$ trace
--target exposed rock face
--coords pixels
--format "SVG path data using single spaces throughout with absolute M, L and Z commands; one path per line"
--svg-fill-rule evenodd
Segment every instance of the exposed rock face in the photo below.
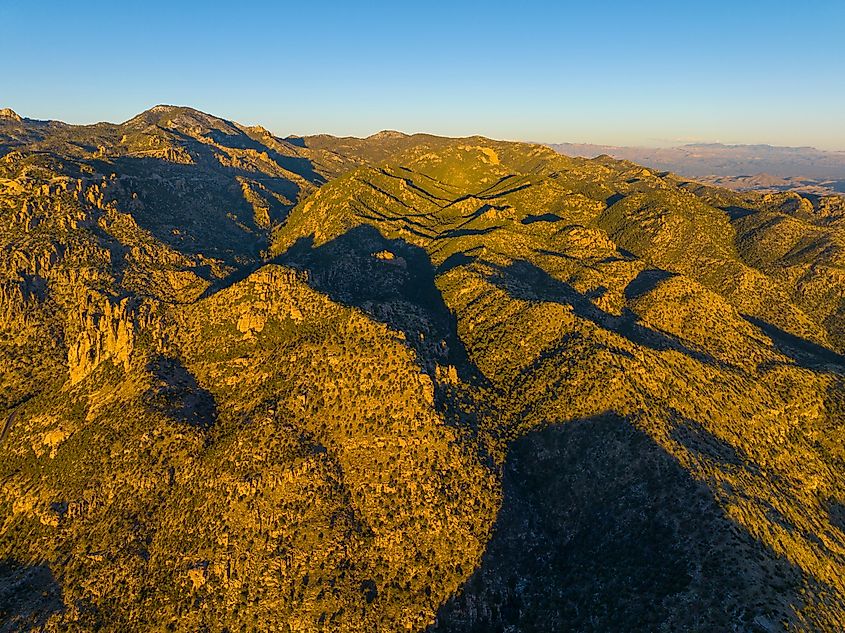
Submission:
M 295 323 L 300 323 L 303 319 L 302 311 L 290 297 L 290 289 L 307 281 L 307 274 L 270 265 L 262 268 L 249 277 L 252 289 L 252 300 L 227 307 L 237 314 L 237 329 L 248 337 L 261 332 L 269 319 L 288 319 Z
M 124 299 L 114 305 L 109 299 L 97 306 L 92 299 L 80 311 L 76 317 L 78 332 L 74 340 L 68 343 L 68 364 L 71 384 L 77 383 L 85 377 L 102 362 L 109 359 L 116 365 L 122 365 L 125 370 L 129 369 L 131 355 L 135 341 L 135 324 L 129 305 L 129 299 Z
M 18 122 L 22 122 L 22 118 L 15 112 L 9 108 L 0 108 L 0 119 L 6 119 Z
M 533 145 L 386 133 L 363 139 L 283 139 L 187 108 L 160 105 L 120 125 L 75 126 L 25 120 L 0 126 L 0 603 L 0 628 L 41 630 L 550 631 L 842 630 L 845 626 L 845 469 L 844 208 L 840 199 L 731 193 L 610 159 L 568 159 Z

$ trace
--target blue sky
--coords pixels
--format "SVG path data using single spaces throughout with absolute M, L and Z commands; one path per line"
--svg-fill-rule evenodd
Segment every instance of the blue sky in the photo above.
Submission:
M 157 103 L 188 105 L 244 123 L 260 123 L 280 135 L 322 132 L 363 136 L 382 129 L 555 142 L 666 145 L 697 141 L 806 145 L 845 151 L 845 0 L 698 2 L 631 1 L 527 2 L 317 2 L 77 1 L 0 0 L 0 59 L 5 60 L 0 86 L 0 104 L 32 118 L 54 118 L 71 122 L 122 121 Z

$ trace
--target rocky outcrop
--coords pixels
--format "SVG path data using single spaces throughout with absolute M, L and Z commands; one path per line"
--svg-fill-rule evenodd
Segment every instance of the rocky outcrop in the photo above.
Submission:
M 21 122 L 22 118 L 15 112 L 9 108 L 0 108 L 0 119 L 7 119 L 12 120 L 17 122 Z
M 81 327 L 73 342 L 68 342 L 68 364 L 71 383 L 78 383 L 103 361 L 109 359 L 128 370 L 130 357 L 135 341 L 135 328 L 131 314 L 128 310 L 128 299 L 114 304 L 107 299 L 100 307 L 91 303 L 80 310 L 79 316 Z
M 0 281 L 0 322 L 2 329 L 8 332 L 21 328 L 33 320 L 33 314 L 36 309 L 36 303 L 43 298 L 46 286 L 45 279 L 36 276 L 14 280 Z
M 237 329 L 247 337 L 260 333 L 270 319 L 290 319 L 296 323 L 301 322 L 303 318 L 302 312 L 291 295 L 290 289 L 308 280 L 306 273 L 272 265 L 261 268 L 244 283 L 252 285 L 245 301 L 243 296 L 228 307 L 238 315 L 236 322 Z
M 118 300 L 90 295 L 87 300 L 70 319 L 66 341 L 68 352 L 68 370 L 71 384 L 77 383 L 93 372 L 102 363 L 108 360 L 125 371 L 129 370 L 139 336 L 143 333 L 153 347 L 162 347 L 165 336 L 161 318 L 156 313 L 155 304 L 149 301 L 141 302 L 127 298 Z

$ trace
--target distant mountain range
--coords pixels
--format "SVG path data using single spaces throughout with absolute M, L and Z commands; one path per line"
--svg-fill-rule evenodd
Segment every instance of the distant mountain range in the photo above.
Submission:
M 845 152 L 822 151 L 811 147 L 782 147 L 762 144 L 752 145 L 728 145 L 719 143 L 693 144 L 667 148 L 628 147 L 588 144 L 563 143 L 548 145 L 566 156 L 593 158 L 602 155 L 646 165 L 659 170 L 670 171 L 689 177 L 736 190 L 798 191 L 811 194 L 845 193 Z

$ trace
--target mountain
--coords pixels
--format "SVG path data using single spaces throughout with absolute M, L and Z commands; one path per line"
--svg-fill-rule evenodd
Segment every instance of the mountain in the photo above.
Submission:
M 9 116 L 0 118 L 0 378 L 0 630 L 575 631 L 836 631 L 845 627 L 845 249 L 845 204 L 842 197 L 731 191 L 607 157 L 572 159 L 540 145 L 383 132 L 367 138 L 283 137 L 186 108 L 159 105 L 124 123 L 76 126 Z
M 604 154 L 617 158 L 637 162 L 659 170 L 668 170 L 720 186 L 736 190 L 791 191 L 814 195 L 829 195 L 835 193 L 845 193 L 845 152 L 822 151 L 811 147 L 783 147 L 764 145 L 691 144 L 667 148 L 623 147 L 599 145 L 563 143 L 549 146 L 564 155 L 593 158 Z

